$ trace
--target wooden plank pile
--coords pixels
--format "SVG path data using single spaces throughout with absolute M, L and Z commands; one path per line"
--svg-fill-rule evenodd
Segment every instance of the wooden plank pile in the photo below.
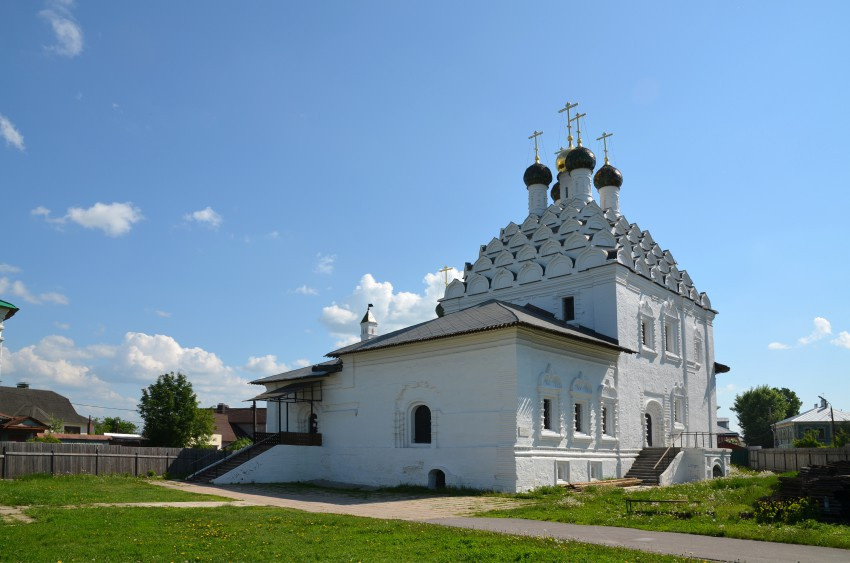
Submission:
M 604 486 L 625 487 L 638 486 L 643 484 L 642 479 L 632 478 L 621 478 L 617 479 L 612 479 L 583 482 L 567 483 L 562 485 L 563 487 L 579 491 L 592 486 Z
M 850 461 L 837 461 L 822 465 L 813 465 L 800 469 L 797 477 L 792 478 L 780 477 L 780 489 L 775 497 L 784 500 L 807 497 L 816 500 L 820 505 L 822 513 L 826 518 L 835 519 L 850 520 Z

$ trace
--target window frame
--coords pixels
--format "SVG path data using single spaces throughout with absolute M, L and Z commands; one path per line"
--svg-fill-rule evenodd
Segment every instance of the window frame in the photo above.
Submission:
M 424 403 L 411 404 L 409 417 L 410 423 L 409 443 L 411 447 L 432 447 L 434 443 L 434 413 L 430 406 Z M 417 414 L 423 408 L 428 410 L 428 441 L 418 441 L 419 420 L 417 422 Z

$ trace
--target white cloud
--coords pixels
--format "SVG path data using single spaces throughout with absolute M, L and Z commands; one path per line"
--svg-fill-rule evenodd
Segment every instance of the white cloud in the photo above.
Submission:
M 0 135 L 5 141 L 7 146 L 11 145 L 21 151 L 25 150 L 24 140 L 22 135 L 10 120 L 1 114 L 0 115 Z
M 172 313 L 164 311 L 158 310 L 156 310 L 155 313 L 158 316 L 164 318 L 170 318 L 172 315 Z
M 841 331 L 836 338 L 830 341 L 834 345 L 848 349 L 850 349 L 850 333 L 846 331 Z
M 5 274 L 18 273 L 20 272 L 20 268 L 4 263 L 0 263 L 0 274 Z
M 768 349 L 771 350 L 782 350 L 790 348 L 790 346 L 786 344 L 779 342 L 772 342 L 768 344 Z
M 278 361 L 275 355 L 268 354 L 268 355 L 257 357 L 251 356 L 242 368 L 248 371 L 264 375 L 271 375 L 289 371 L 291 368 L 286 364 Z
M 350 296 L 341 304 L 334 303 L 323 308 L 320 320 L 336 340 L 336 345 L 341 346 L 358 341 L 360 331 L 359 322 L 369 303 L 373 304 L 373 312 L 378 322 L 379 333 L 383 334 L 431 319 L 436 317 L 435 309 L 439 298 L 443 295 L 445 287 L 443 274 L 439 272 L 427 273 L 422 280 L 425 286 L 423 293 L 396 291 L 391 281 L 379 282 L 370 274 L 364 274 Z M 449 280 L 461 277 L 461 272 L 453 268 L 449 271 Z
M 70 329 L 70 325 L 69 323 L 57 322 L 54 322 L 54 326 L 59 329 L 62 330 L 68 330 Z
M 813 319 L 814 329 L 812 333 L 808 336 L 798 339 L 798 343 L 802 345 L 807 345 L 813 342 L 821 339 L 830 334 L 831 334 L 832 330 L 830 322 L 826 319 L 822 317 L 817 317 Z
M 74 222 L 88 229 L 99 229 L 109 236 L 116 237 L 126 234 L 131 230 L 133 224 L 143 219 L 140 209 L 136 207 L 130 202 L 120 203 L 116 202 L 108 204 L 98 202 L 88 208 L 73 207 L 69 208 L 65 216 L 60 218 L 50 217 L 51 211 L 43 206 L 39 206 L 31 211 L 32 215 L 44 218 L 47 222 L 58 225 L 63 225 L 68 221 Z
M 82 53 L 84 40 L 82 29 L 73 16 L 71 10 L 75 3 L 71 0 L 48 0 L 46 9 L 39 12 L 39 16 L 50 24 L 54 33 L 56 41 L 55 45 L 47 46 L 46 49 L 66 57 L 72 58 Z
M 91 359 L 96 355 L 93 351 L 77 348 L 72 340 L 62 336 L 55 335 L 45 337 L 38 343 L 4 355 L 3 360 L 3 376 L 12 376 L 17 380 L 43 385 L 49 388 L 57 386 L 80 388 L 103 386 L 104 382 L 86 365 L 82 361 Z
M 223 218 L 208 205 L 206 208 L 184 215 L 184 220 L 191 222 L 195 222 L 203 224 L 213 229 L 217 229 L 222 222 Z
M 314 288 L 310 287 L 306 285 L 302 285 L 294 290 L 294 292 L 303 295 L 318 295 L 318 291 Z
M 334 263 L 336 259 L 336 255 L 326 255 L 319 253 L 316 257 L 316 263 L 314 267 L 314 272 L 322 274 L 329 274 L 333 273 L 334 267 Z
M 49 292 L 37 294 L 32 293 L 22 281 L 18 280 L 11 280 L 6 277 L 0 277 L 0 294 L 9 294 L 18 297 L 31 304 L 42 304 L 49 303 L 62 305 L 66 305 L 70 302 L 65 295 L 55 292 Z
M 301 358 L 303 359 L 299 359 L 295 360 L 294 364 L 299 368 L 306 367 L 312 364 L 313 363 L 306 359 Z

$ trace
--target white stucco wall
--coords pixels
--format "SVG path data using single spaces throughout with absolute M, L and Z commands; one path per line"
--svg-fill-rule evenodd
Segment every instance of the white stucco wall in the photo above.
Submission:
M 731 467 L 731 450 L 719 448 L 689 448 L 679 452 L 669 466 L 659 477 L 659 484 L 666 485 L 712 479 L 714 467 L 719 467 L 722 476 L 727 476 Z

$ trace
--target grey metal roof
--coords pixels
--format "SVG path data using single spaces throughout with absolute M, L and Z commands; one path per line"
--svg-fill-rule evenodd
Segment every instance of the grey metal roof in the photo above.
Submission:
M 832 416 L 829 407 L 821 407 L 819 406 L 792 417 L 787 418 L 775 423 L 777 425 L 785 423 L 820 422 L 831 422 L 833 415 L 835 422 L 846 422 L 850 421 L 850 412 L 841 411 L 837 409 L 833 409 Z
M 42 422 L 49 423 L 51 418 L 61 419 L 67 425 L 87 425 L 88 419 L 78 414 L 67 398 L 53 391 L 27 388 L 9 387 L 0 387 L 0 412 L 13 416 L 30 416 Z
M 338 359 L 334 359 L 329 361 L 310 366 L 273 375 L 252 381 L 249 383 L 261 385 L 268 383 L 287 381 L 319 376 L 323 376 L 340 371 L 342 368 L 342 361 Z
M 617 340 L 582 327 L 568 324 L 558 320 L 546 312 L 530 305 L 521 306 L 496 300 L 490 300 L 483 303 L 444 316 L 338 349 L 326 355 L 330 357 L 338 357 L 344 354 L 353 353 L 443 338 L 516 326 L 522 326 L 619 351 L 633 353 L 633 351 L 619 345 Z

